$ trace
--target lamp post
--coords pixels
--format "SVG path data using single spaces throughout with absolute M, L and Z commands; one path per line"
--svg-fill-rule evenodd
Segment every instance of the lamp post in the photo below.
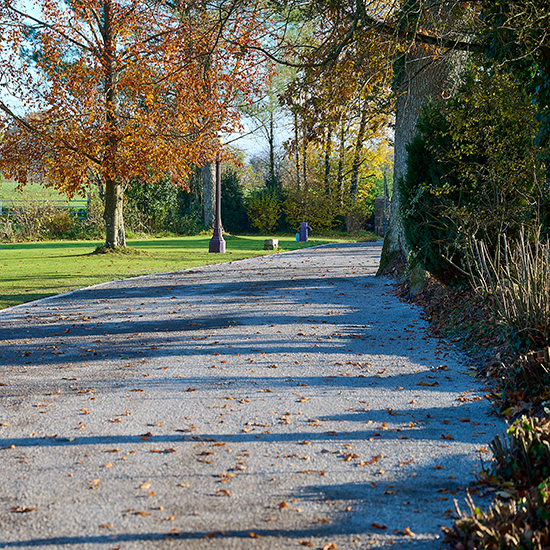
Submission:
M 216 160 L 216 182 L 215 205 L 215 223 L 213 235 L 209 244 L 209 253 L 226 253 L 226 243 L 222 236 L 221 215 L 221 160 Z

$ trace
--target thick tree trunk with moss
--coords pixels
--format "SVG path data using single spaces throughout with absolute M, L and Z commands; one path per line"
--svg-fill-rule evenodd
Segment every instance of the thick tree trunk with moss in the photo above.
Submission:
M 449 52 L 435 56 L 430 46 L 418 44 L 409 53 L 399 78 L 398 96 L 396 106 L 396 112 L 394 146 L 394 165 L 393 192 L 391 202 L 391 216 L 388 230 L 385 236 L 380 266 L 377 274 L 383 274 L 406 264 L 409 251 L 405 240 L 401 218 L 401 204 L 399 190 L 399 182 L 405 177 L 407 168 L 407 146 L 415 135 L 417 121 L 423 106 L 430 100 L 438 101 L 451 96 L 458 83 L 458 77 L 465 58 L 463 52 Z

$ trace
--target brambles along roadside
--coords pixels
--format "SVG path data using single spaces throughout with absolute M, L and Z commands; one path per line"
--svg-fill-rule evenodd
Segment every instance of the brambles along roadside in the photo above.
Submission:
M 444 528 L 445 540 L 458 550 L 477 549 L 544 550 L 550 546 L 550 421 L 532 417 L 522 416 L 511 425 L 503 441 L 497 436 L 490 445 L 494 457 L 490 468 L 482 472 L 481 481 L 494 491 L 497 497 L 488 511 L 484 512 L 476 506 L 470 495 L 467 500 L 468 513 L 463 513 L 457 505 L 458 519 L 451 528 Z
M 540 296 L 548 282 L 548 243 L 529 244 L 521 241 L 515 245 L 509 245 L 503 257 L 511 259 L 509 263 L 495 264 L 483 274 L 486 283 L 475 288 L 464 286 L 451 288 L 431 278 L 414 299 L 424 310 L 433 335 L 449 337 L 458 342 L 480 362 L 478 376 L 491 385 L 494 408 L 511 420 L 521 415 L 510 427 L 505 436 L 495 438 L 489 445 L 494 457 L 477 480 L 487 491 L 494 492 L 496 499 L 486 512 L 476 506 L 472 497 L 468 495 L 466 511 L 462 511 L 455 500 L 458 517 L 451 528 L 444 528 L 446 542 L 458 550 L 477 549 L 542 550 L 550 547 L 550 412 L 550 351 L 548 335 L 548 321 L 550 313 L 546 307 L 546 296 Z M 408 295 L 406 284 L 400 291 Z

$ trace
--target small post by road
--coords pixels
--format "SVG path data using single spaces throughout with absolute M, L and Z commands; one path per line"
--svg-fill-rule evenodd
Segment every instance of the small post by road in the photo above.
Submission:
M 222 234 L 221 215 L 221 160 L 216 160 L 216 183 L 215 206 L 215 223 L 213 235 L 209 244 L 209 252 L 214 253 L 226 253 L 226 244 Z

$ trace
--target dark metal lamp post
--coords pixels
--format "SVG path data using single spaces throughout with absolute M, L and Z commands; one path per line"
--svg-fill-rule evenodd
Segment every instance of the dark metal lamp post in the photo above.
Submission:
M 226 244 L 222 234 L 221 215 L 221 164 L 220 160 L 216 160 L 216 183 L 215 206 L 215 223 L 213 235 L 209 244 L 209 253 L 226 253 Z

